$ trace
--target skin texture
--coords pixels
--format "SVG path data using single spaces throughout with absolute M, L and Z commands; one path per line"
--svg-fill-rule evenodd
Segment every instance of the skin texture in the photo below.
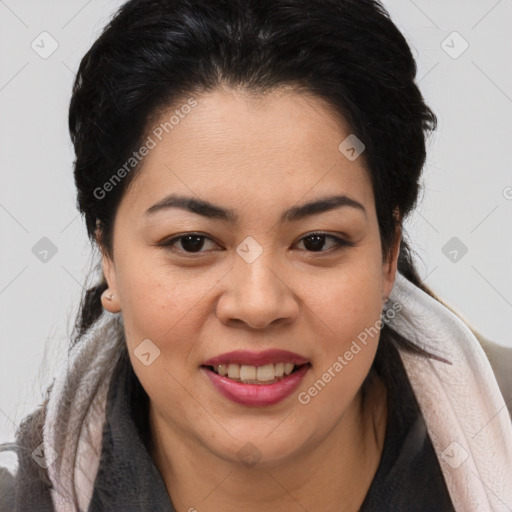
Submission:
M 131 362 L 138 377 L 150 398 L 151 450 L 177 511 L 324 511 L 357 510 L 363 501 L 379 463 L 385 433 L 387 392 L 380 381 L 374 380 L 364 405 L 359 391 L 372 363 L 378 345 L 378 334 L 306 405 L 299 402 L 298 394 L 308 389 L 351 345 L 360 333 L 377 323 L 394 282 L 400 236 L 389 261 L 383 261 L 372 187 L 362 157 L 350 162 L 337 147 L 351 132 L 321 99 L 284 88 L 258 98 L 225 87 L 196 96 L 198 104 L 145 158 L 140 173 L 124 195 L 115 218 L 112 259 L 104 252 L 103 269 L 114 301 L 103 299 L 103 306 L 113 312 L 122 311 Z M 221 396 L 199 368 L 208 358 L 237 349 L 260 351 L 271 348 L 287 349 L 308 358 L 312 365 L 297 391 L 280 403 L 265 407 L 240 406 Z M 240 219 L 235 223 L 209 218 L 174 207 L 145 216 L 145 211 L 171 193 L 193 196 L 236 211 Z M 334 194 L 345 194 L 362 204 L 367 214 L 355 208 L 341 207 L 293 222 L 278 221 L 287 208 Z M 172 247 L 158 247 L 157 243 L 192 232 L 207 236 L 199 252 L 187 252 L 178 239 Z M 263 249 L 259 257 L 249 264 L 235 250 L 250 235 Z M 161 351 L 158 357 L 146 367 L 133 352 L 147 338 Z M 305 237 L 318 230 L 354 243 L 336 250 L 336 242 L 327 236 L 317 252 Z M 250 446 L 260 460 L 249 468 L 238 455 L 243 446 Z

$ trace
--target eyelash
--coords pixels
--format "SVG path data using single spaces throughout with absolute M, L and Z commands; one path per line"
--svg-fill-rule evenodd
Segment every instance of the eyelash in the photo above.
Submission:
M 312 254 L 322 254 L 335 252 L 345 247 L 353 247 L 355 244 L 336 236 L 322 232 L 311 232 L 301 238 L 298 242 L 313 236 L 322 236 L 334 240 L 336 245 L 334 247 L 327 250 L 315 251 L 305 251 Z M 201 233 L 191 232 L 165 240 L 157 244 L 158 247 L 174 250 L 174 244 L 187 237 L 192 236 L 202 237 L 202 238 L 213 241 L 210 237 Z M 180 252 L 188 256 L 192 256 L 201 254 L 207 251 L 188 252 L 184 250 L 177 250 Z

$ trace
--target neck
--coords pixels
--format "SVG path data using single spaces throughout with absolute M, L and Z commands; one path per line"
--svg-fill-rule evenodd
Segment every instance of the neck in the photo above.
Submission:
M 387 417 L 387 397 L 385 385 L 376 376 L 369 382 L 367 395 L 363 401 L 360 390 L 339 422 L 328 436 L 307 450 L 303 450 L 276 465 L 268 465 L 264 468 L 252 467 L 219 458 L 194 439 L 186 438 L 183 432 L 170 428 L 150 404 L 150 423 L 152 433 L 150 447 L 151 455 L 163 478 L 177 512 L 212 512 L 220 510 L 254 512 L 268 509 L 278 512 L 289 512 L 293 510 L 321 510 L 327 512 L 350 512 L 360 509 L 378 467 L 384 443 Z

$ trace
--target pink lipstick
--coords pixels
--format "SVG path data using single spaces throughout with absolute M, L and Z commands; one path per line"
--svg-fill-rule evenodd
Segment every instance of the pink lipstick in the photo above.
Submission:
M 209 359 L 202 364 L 201 369 L 208 377 L 216 389 L 225 397 L 238 404 L 249 406 L 266 406 L 278 403 L 291 395 L 298 386 L 311 366 L 310 362 L 304 357 L 289 351 L 274 349 L 261 352 L 237 351 L 226 353 Z

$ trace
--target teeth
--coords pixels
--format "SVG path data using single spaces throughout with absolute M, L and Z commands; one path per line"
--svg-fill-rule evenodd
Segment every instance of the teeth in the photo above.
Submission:
M 256 378 L 257 369 L 253 366 L 243 365 L 240 367 L 240 371 L 239 375 L 240 379 L 244 381 L 257 379 Z
M 280 377 L 282 377 L 284 374 L 284 363 L 277 363 L 275 366 L 275 376 Z
M 259 366 L 257 369 L 257 377 L 256 377 L 258 381 L 266 381 L 273 380 L 275 376 L 274 368 L 274 364 L 267 364 L 269 365 Z
M 228 366 L 226 365 L 219 365 L 215 368 L 217 368 L 217 373 L 222 376 L 226 376 L 228 373 Z
M 282 363 L 269 364 L 261 366 L 241 365 L 236 364 L 222 365 L 218 365 L 214 366 L 214 372 L 222 376 L 226 376 L 231 379 L 251 383 L 276 381 L 286 375 L 290 375 L 295 367 L 293 363 Z
M 229 364 L 227 368 L 228 372 L 228 374 L 227 372 L 229 378 L 236 379 L 240 378 L 240 365 L 234 364 Z

